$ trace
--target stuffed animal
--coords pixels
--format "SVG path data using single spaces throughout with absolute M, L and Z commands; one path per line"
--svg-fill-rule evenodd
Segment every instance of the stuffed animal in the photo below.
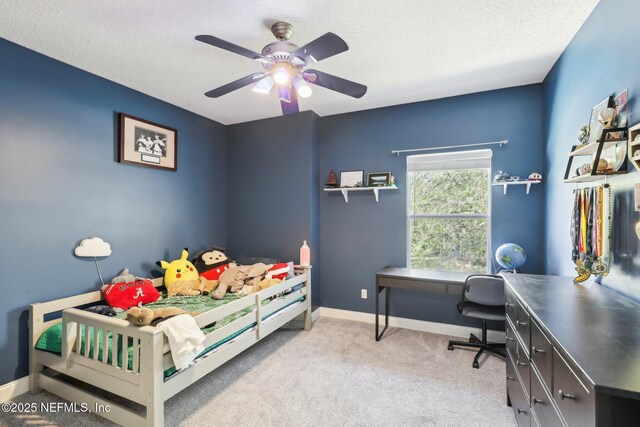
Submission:
M 264 278 L 259 284 L 259 290 L 263 290 L 276 285 L 280 283 L 281 281 L 280 279 L 276 279 L 270 278 L 272 279 Z
M 194 296 L 206 293 L 210 294 L 218 287 L 218 281 L 214 280 L 210 281 L 201 276 L 196 280 L 180 280 L 167 285 L 166 284 L 168 298 L 178 295 L 187 296 Z
M 160 294 L 149 279 L 136 277 L 130 274 L 128 269 L 124 268 L 120 274 L 113 279 L 111 284 L 102 287 L 103 294 L 108 305 L 112 307 L 116 310 L 126 310 L 141 303 L 145 304 L 157 301 L 161 298 Z
M 269 271 L 266 273 L 266 278 L 272 279 L 271 278 L 283 280 L 288 276 L 290 270 L 290 266 L 286 263 L 277 263 L 270 267 Z
M 187 313 L 183 310 L 175 307 L 160 308 L 155 310 L 145 307 L 132 307 L 127 314 L 127 319 L 132 325 L 143 326 L 151 324 L 155 320 L 159 318 L 164 318 Z
M 223 248 L 213 247 L 210 251 L 203 251 L 197 254 L 193 259 L 193 263 L 200 275 L 204 277 L 208 280 L 219 280 L 221 274 L 233 266 L 235 266 L 226 255 Z
M 200 295 L 202 292 L 203 285 L 200 280 L 200 278 L 196 279 L 186 280 L 179 280 L 166 285 L 167 293 L 167 297 L 170 298 L 178 295 L 185 296 L 193 296 Z M 203 278 L 205 281 L 207 280 Z
M 165 270 L 164 281 L 165 285 L 169 285 L 179 280 L 198 280 L 198 272 L 194 265 L 188 260 L 188 249 L 184 248 L 181 255 L 181 258 L 173 261 L 169 263 L 165 261 L 158 261 L 156 264 Z
M 260 263 L 247 266 L 240 266 L 232 267 L 221 274 L 217 289 L 212 294 L 213 299 L 223 299 L 228 289 L 234 293 L 241 293 L 245 295 L 258 291 L 260 283 L 271 266 Z

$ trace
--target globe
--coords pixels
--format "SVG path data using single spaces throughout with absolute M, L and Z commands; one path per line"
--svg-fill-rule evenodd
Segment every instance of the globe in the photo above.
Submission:
M 513 243 L 505 243 L 498 248 L 495 253 L 495 258 L 499 265 L 504 268 L 510 270 L 515 270 L 523 266 L 526 260 L 526 254 L 523 248 L 517 244 Z

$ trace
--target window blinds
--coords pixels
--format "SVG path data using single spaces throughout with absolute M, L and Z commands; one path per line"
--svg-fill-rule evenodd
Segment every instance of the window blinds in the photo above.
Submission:
M 468 169 L 491 168 L 492 149 L 484 149 L 483 150 L 463 151 L 432 154 L 407 156 L 407 171 L 433 171 L 459 169 Z

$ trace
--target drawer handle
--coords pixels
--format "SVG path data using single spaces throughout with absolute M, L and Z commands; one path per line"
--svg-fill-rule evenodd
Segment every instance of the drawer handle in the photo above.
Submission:
M 571 400 L 575 400 L 578 398 L 574 395 L 563 393 L 562 389 L 558 389 L 558 394 L 561 399 L 562 400 L 567 399 Z
M 543 404 L 546 403 L 542 400 L 538 399 L 534 397 L 532 397 L 532 402 L 535 404 Z
M 508 341 L 513 341 L 514 339 L 514 338 L 507 336 L 506 339 Z
M 507 375 L 506 378 L 508 380 L 514 380 L 514 377 Z
M 515 304 L 506 303 L 505 305 L 508 307 L 512 308 L 515 307 Z
M 519 359 L 516 363 L 518 364 L 516 365 L 523 366 L 527 366 L 527 363 L 523 362 L 520 362 Z
M 516 323 L 517 326 L 526 326 L 527 324 L 528 323 L 523 321 L 517 320 Z
M 518 413 L 522 413 L 526 414 L 527 412 L 527 411 L 519 408 L 517 409 Z
M 537 349 L 534 345 L 532 348 L 532 352 L 535 353 L 545 353 L 545 350 L 538 348 Z

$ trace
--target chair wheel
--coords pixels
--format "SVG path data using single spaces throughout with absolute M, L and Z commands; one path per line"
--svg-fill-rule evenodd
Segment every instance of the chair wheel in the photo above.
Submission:
M 451 351 L 453 351 L 454 350 L 453 345 L 449 344 L 448 346 L 448 350 Z
M 479 365 L 478 361 L 474 360 L 472 366 L 474 367 L 472 368 L 479 369 Z

